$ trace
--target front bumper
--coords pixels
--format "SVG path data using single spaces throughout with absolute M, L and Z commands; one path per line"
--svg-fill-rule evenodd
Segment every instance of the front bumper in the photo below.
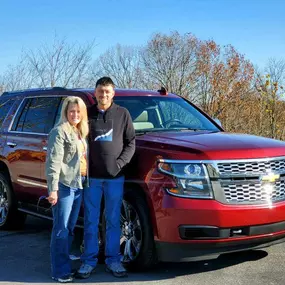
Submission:
M 214 200 L 187 199 L 175 197 L 166 194 L 162 196 L 161 202 L 157 206 L 155 211 L 156 233 L 155 240 L 160 242 L 177 243 L 191 243 L 193 240 L 202 239 L 215 241 L 217 239 L 228 241 L 256 238 L 260 238 L 264 235 L 266 236 L 275 235 L 279 232 L 285 231 L 285 202 L 281 202 L 270 205 L 226 205 Z M 199 227 L 206 230 L 199 233 Z M 198 231 L 192 231 L 196 227 Z M 186 230 L 188 226 L 191 230 Z
M 159 261 L 166 262 L 182 262 L 204 260 L 215 259 L 221 254 L 240 251 L 265 248 L 280 243 L 285 242 L 285 233 L 272 236 L 268 236 L 254 239 L 246 240 L 237 240 L 228 242 L 220 242 L 214 241 L 202 243 L 173 243 L 156 241 L 155 244 L 158 257 Z
M 180 225 L 179 230 L 180 238 L 186 240 L 195 240 L 216 239 L 241 238 L 249 238 L 253 236 L 259 236 L 277 233 L 280 232 L 285 232 L 285 221 L 281 222 L 262 225 L 252 226 L 247 226 L 226 228 L 222 228 L 210 226 L 198 226 Z

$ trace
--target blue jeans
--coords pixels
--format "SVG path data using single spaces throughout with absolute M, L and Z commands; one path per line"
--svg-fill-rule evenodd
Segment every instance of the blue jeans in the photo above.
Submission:
M 100 209 L 102 194 L 104 194 L 105 206 L 106 227 L 105 254 L 106 258 L 105 263 L 109 264 L 120 261 L 120 238 L 121 234 L 120 223 L 120 217 L 124 188 L 124 176 L 112 179 L 100 179 L 90 178 L 90 187 L 85 190 L 83 195 L 84 207 L 84 252 L 81 257 L 81 259 L 84 264 L 88 264 L 94 267 L 97 266 L 99 249 L 98 238 L 98 229 L 100 214 Z
M 71 188 L 59 183 L 58 200 L 56 204 L 52 207 L 53 219 L 53 227 L 51 237 L 51 241 L 50 245 L 51 251 L 51 269 L 52 277 L 58 278 L 67 275 L 71 273 L 71 261 L 69 257 L 70 248 L 73 240 L 73 231 L 77 221 L 80 209 L 82 198 L 82 189 Z

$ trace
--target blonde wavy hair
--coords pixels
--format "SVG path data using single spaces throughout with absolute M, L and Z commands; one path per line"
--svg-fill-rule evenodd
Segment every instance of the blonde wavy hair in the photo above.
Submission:
M 80 123 L 78 123 L 77 128 L 83 138 L 86 138 L 89 132 L 88 121 L 87 113 L 87 109 L 86 105 L 83 100 L 79 97 L 73 96 L 68 96 L 63 102 L 61 112 L 61 116 L 59 120 L 58 125 L 63 124 L 67 127 L 71 129 L 72 129 L 72 127 L 68 121 L 67 114 L 68 108 L 70 104 L 77 104 L 79 107 L 80 111 L 81 119 Z

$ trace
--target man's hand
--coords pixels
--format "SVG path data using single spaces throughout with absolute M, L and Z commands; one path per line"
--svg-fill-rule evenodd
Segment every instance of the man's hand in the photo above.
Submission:
M 54 206 L 57 202 L 58 198 L 58 194 L 57 192 L 59 191 L 52 191 L 47 198 L 47 199 L 52 206 Z

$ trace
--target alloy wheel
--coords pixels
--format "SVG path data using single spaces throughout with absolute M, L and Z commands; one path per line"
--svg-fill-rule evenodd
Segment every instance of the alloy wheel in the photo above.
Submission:
M 140 252 L 142 245 L 142 231 L 140 219 L 138 214 L 134 207 L 127 201 L 123 199 L 123 203 L 120 220 L 121 224 L 121 234 L 120 243 L 122 256 L 122 260 L 124 263 L 128 263 L 136 259 Z
M 6 219 L 7 219 L 8 211 L 8 204 L 7 189 L 5 184 L 0 179 L 0 225 L 5 223 Z

